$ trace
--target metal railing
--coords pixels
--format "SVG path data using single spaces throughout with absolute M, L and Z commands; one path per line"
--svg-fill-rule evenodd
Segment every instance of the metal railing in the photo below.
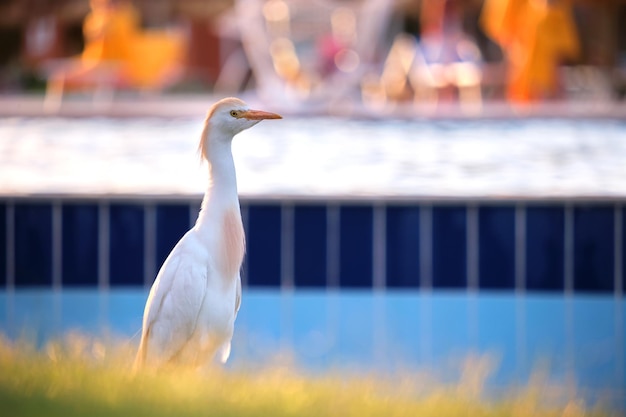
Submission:
M 476 201 L 461 202 L 421 201 L 387 202 L 379 200 L 344 201 L 266 201 L 242 200 L 242 217 L 248 238 L 248 253 L 242 272 L 243 285 L 278 287 L 285 290 L 301 287 L 386 289 L 391 288 L 412 288 L 427 290 L 452 288 L 472 291 L 492 289 L 521 292 L 548 289 L 571 294 L 576 291 L 611 292 L 617 297 L 623 296 L 624 280 L 624 206 L 622 202 L 550 201 L 546 202 Z M 97 264 L 90 269 L 97 272 L 95 277 L 82 277 L 78 283 L 105 289 L 118 285 L 151 285 L 166 252 L 195 221 L 200 204 L 196 199 L 170 201 L 132 199 L 119 201 L 110 199 L 78 200 L 69 198 L 49 200 L 10 199 L 0 200 L 0 211 L 4 216 L 4 228 L 0 228 L 0 239 L 4 241 L 3 284 L 9 290 L 17 286 L 44 285 L 59 289 L 67 285 L 63 272 L 71 260 L 64 255 L 68 241 L 64 220 L 73 221 L 67 207 L 91 207 L 92 214 L 89 220 L 98 236 L 78 236 L 96 251 Z M 139 261 L 132 265 L 142 274 L 125 283 L 123 276 L 112 279 L 112 263 L 125 261 L 112 243 L 112 232 Z M 314 262 L 306 258 L 308 244 L 319 257 L 320 264 L 313 267 L 325 276 L 314 276 L 305 283 L 295 272 Z M 536 262 L 550 262 L 554 269 L 551 283 L 529 281 L 529 273 L 537 270 Z M 24 271 L 24 264 L 39 265 L 38 271 L 46 271 L 46 277 L 24 276 L 34 272 Z M 554 253 L 539 254 L 538 239 L 549 240 Z M 499 282 L 494 271 L 486 281 L 485 276 L 494 262 L 505 271 Z M 307 228 L 316 228 L 316 239 L 308 243 Z M 175 231 L 164 232 L 163 227 L 171 224 L 178 225 Z M 128 242 L 126 231 L 141 235 Z M 71 239 L 76 239 L 81 225 L 74 227 Z M 267 260 L 259 256 L 263 250 L 271 250 Z M 167 206 L 177 208 L 175 214 L 165 212 Z M 130 209 L 136 213 L 120 223 Z M 489 252 L 495 247 L 501 254 Z M 313 207 L 306 218 L 306 209 Z

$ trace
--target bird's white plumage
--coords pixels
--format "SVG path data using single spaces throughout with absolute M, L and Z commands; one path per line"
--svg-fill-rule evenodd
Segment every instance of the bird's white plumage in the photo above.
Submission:
M 209 183 L 196 224 L 179 241 L 163 264 L 152 287 L 145 306 L 141 341 L 136 360 L 136 368 L 146 364 L 160 365 L 170 363 L 200 366 L 210 362 L 218 353 L 221 363 L 228 359 L 235 320 L 241 301 L 241 284 L 239 272 L 245 250 L 245 239 L 241 218 L 237 190 L 235 168 L 231 150 L 232 138 L 238 133 L 256 124 L 261 120 L 281 118 L 276 114 L 252 110 L 240 99 L 228 98 L 218 102 L 209 110 L 199 147 L 202 156 L 209 164 Z

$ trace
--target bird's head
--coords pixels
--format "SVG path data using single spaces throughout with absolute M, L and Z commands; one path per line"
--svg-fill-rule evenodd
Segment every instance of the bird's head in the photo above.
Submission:
M 203 157 L 208 159 L 208 149 L 211 143 L 217 141 L 231 141 L 234 136 L 244 130 L 249 128 L 266 119 L 282 119 L 280 115 L 274 113 L 250 109 L 246 103 L 239 99 L 230 97 L 223 99 L 214 104 L 208 112 L 200 144 L 200 151 Z

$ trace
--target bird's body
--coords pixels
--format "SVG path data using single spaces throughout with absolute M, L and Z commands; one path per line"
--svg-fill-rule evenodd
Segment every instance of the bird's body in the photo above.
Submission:
M 231 144 L 233 136 L 264 119 L 280 118 L 277 114 L 251 110 L 240 99 L 228 98 L 220 101 L 213 106 L 207 116 L 199 147 L 209 166 L 209 182 L 195 226 L 182 237 L 164 262 L 152 287 L 145 307 L 141 340 L 135 365 L 175 363 L 193 366 L 201 366 L 209 362 L 218 354 L 222 363 L 228 359 L 235 320 L 241 300 L 241 284 L 239 272 L 245 250 L 245 238 L 240 212 L 234 163 L 231 150 Z

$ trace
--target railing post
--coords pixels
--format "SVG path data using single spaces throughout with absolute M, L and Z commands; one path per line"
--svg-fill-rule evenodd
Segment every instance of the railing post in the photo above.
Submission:
M 334 204 L 329 204 L 327 207 L 327 288 L 332 289 L 338 289 L 340 285 L 340 210 L 338 205 Z
M 568 202 L 565 204 L 564 219 L 565 224 L 564 225 L 564 291 L 566 295 L 573 295 L 574 289 L 574 210 L 572 204 Z
M 376 290 L 386 290 L 386 206 L 382 203 L 376 203 L 373 208 L 372 253 L 373 288 Z
M 53 290 L 57 291 L 62 289 L 62 258 L 63 254 L 62 251 L 63 237 L 62 230 L 63 226 L 62 215 L 62 205 L 60 201 L 56 200 L 52 202 L 52 286 Z
M 109 201 L 102 200 L 99 204 L 98 217 L 98 291 L 105 291 L 109 289 L 110 283 L 110 211 Z
M 152 284 L 156 276 L 156 241 L 157 237 L 156 226 L 156 206 L 151 202 L 144 204 L 144 287 L 149 288 Z
M 280 242 L 281 262 L 281 277 L 280 282 L 281 290 L 292 290 L 294 286 L 294 209 L 293 204 L 289 203 L 283 203 L 281 206 L 281 238 Z
M 515 208 L 515 227 L 514 231 L 515 235 L 515 291 L 518 293 L 524 293 L 526 289 L 526 206 L 522 203 L 518 203 Z
M 472 291 L 477 291 L 479 288 L 479 257 L 480 253 L 479 242 L 479 209 L 476 204 L 468 204 L 466 207 L 467 229 L 467 236 L 466 234 L 467 244 L 466 252 L 467 260 L 467 290 Z
M 419 243 L 420 277 L 420 288 L 423 290 L 432 290 L 433 284 L 433 278 L 432 274 L 433 270 L 433 238 L 432 209 L 432 205 L 425 203 L 420 206 L 419 213 L 419 223 L 420 227 L 419 232 Z

